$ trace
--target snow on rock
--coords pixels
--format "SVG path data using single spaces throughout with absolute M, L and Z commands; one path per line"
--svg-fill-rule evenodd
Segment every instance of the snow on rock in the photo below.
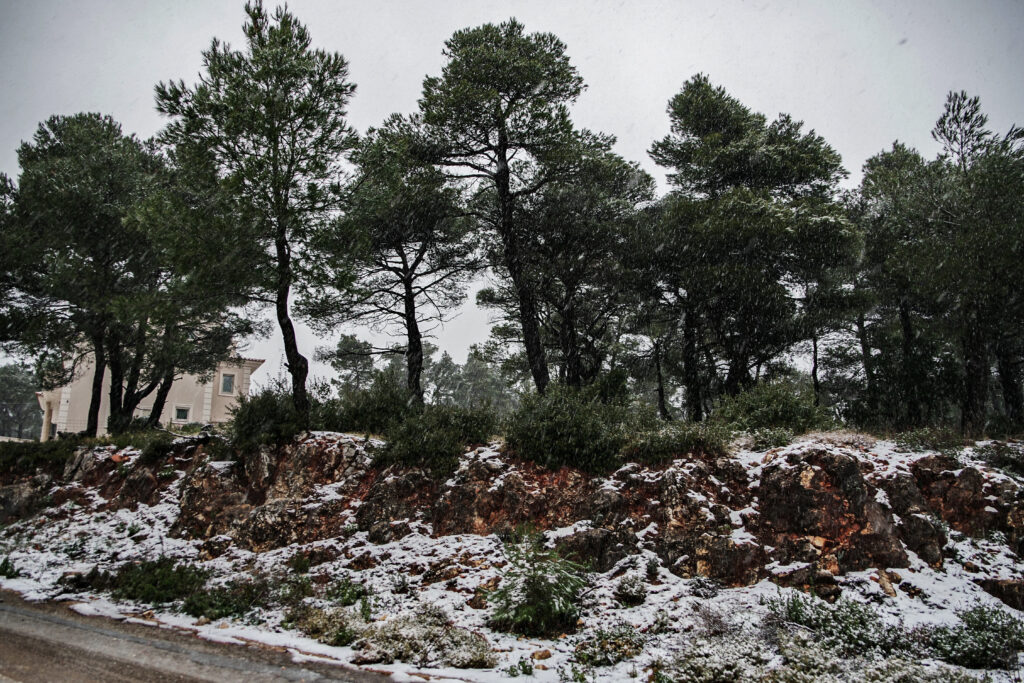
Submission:
M 119 602 L 68 581 L 95 568 L 113 572 L 126 563 L 168 556 L 209 570 L 211 588 L 258 576 L 285 582 L 298 556 L 308 563 L 312 608 L 330 608 L 326 590 L 342 579 L 373 588 L 364 609 L 372 624 L 397 624 L 428 605 L 442 609 L 453 628 L 485 638 L 497 663 L 489 669 L 461 670 L 439 661 L 374 663 L 399 679 L 421 674 L 461 680 L 505 680 L 507 668 L 530 662 L 537 680 L 552 681 L 569 674 L 584 640 L 625 625 L 644 640 L 642 655 L 600 670 L 601 680 L 618 680 L 691 647 L 696 632 L 707 627 L 709 609 L 753 630 L 768 611 L 766 601 L 812 586 L 819 596 L 870 602 L 890 621 L 912 625 L 956 622 L 956 610 L 981 602 L 1014 612 L 1024 609 L 1024 569 L 1018 556 L 1024 536 L 1024 489 L 1014 477 L 985 465 L 967 448 L 957 460 L 935 453 L 902 453 L 891 442 L 821 435 L 765 452 L 742 450 L 727 458 L 682 457 L 658 468 L 629 464 L 603 478 L 564 468 L 554 472 L 509 456 L 496 444 L 469 451 L 448 481 L 437 482 L 415 468 L 379 470 L 371 462 L 379 442 L 342 434 L 313 431 L 289 446 L 250 453 L 238 462 L 210 461 L 201 442 L 177 442 L 166 463 L 142 465 L 136 452 L 101 449 L 77 453 L 61 477 L 4 483 L 0 495 L 46 498 L 50 506 L 20 508 L 0 536 L 0 549 L 20 575 L 0 580 L 0 584 L 31 599 L 74 599 L 77 612 L 133 619 L 152 607 Z M 590 586 L 581 599 L 583 617 L 577 633 L 554 639 L 521 638 L 488 628 L 489 596 L 509 567 L 501 538 L 526 523 L 544 531 L 548 546 L 590 567 Z M 243 618 L 201 623 L 168 605 L 151 613 L 154 622 L 225 642 L 256 642 L 289 649 L 294 658 L 348 662 L 368 655 L 366 645 L 330 646 L 288 628 L 287 607 L 264 607 Z M 616 595 L 626 578 L 643 587 L 643 601 L 627 607 Z M 477 636 L 458 636 L 477 648 Z

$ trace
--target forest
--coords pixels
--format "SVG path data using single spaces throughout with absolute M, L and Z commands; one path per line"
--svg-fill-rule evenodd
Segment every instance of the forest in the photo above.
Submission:
M 840 187 L 849 172 L 827 140 L 787 113 L 771 118 L 747 107 L 704 73 L 692 76 L 667 103 L 668 136 L 652 138 L 648 154 L 668 175 L 671 191 L 658 197 L 653 177 L 614 152 L 615 135 L 576 127 L 571 107 L 586 86 L 556 35 L 528 31 L 516 19 L 459 30 L 445 43 L 443 71 L 425 79 L 416 111 L 394 114 L 363 134 L 348 124 L 347 109 L 356 92 L 345 57 L 313 48 L 307 28 L 286 9 L 269 10 L 248 4 L 242 49 L 213 40 L 197 83 L 171 80 L 155 85 L 156 106 L 168 123 L 156 138 L 142 141 L 108 116 L 92 113 L 52 116 L 18 150 L 19 178 L 0 177 L 0 340 L 6 352 L 33 360 L 38 386 L 58 387 L 72 380 L 87 356 L 97 360 L 87 436 L 97 435 L 103 375 L 109 376 L 110 433 L 155 426 L 172 381 L 184 373 L 208 374 L 248 334 L 280 334 L 289 380 L 243 401 L 236 419 L 256 441 L 316 428 L 399 434 L 423 445 L 444 424 L 505 431 L 511 445 L 557 431 L 568 463 L 597 457 L 602 440 L 625 425 L 656 431 L 671 421 L 692 436 L 720 424 L 800 430 L 837 424 L 885 434 L 929 427 L 974 437 L 1016 434 L 1024 421 L 1024 298 L 1024 130 L 993 131 L 977 96 L 951 91 L 931 133 L 943 151 L 931 160 L 898 141 L 866 161 L 859 188 Z M 475 296 L 495 316 L 490 335 L 460 366 L 428 341 L 482 276 L 489 283 Z M 342 339 L 331 348 L 300 349 L 295 320 Z M 309 357 L 314 352 L 338 371 L 331 383 L 310 380 Z M 396 343 L 380 348 L 350 332 L 356 328 L 386 331 Z M 582 442 L 571 443 L 553 422 L 571 421 Z M 148 420 L 134 417 L 141 402 L 152 395 L 155 405 Z

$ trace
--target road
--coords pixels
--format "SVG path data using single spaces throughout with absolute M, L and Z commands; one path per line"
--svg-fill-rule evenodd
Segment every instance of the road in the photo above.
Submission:
M 288 653 L 274 648 L 211 643 L 186 632 L 79 615 L 60 603 L 28 603 L 13 593 L 3 590 L 0 594 L 0 683 L 15 681 L 22 683 L 50 682 L 79 683 L 107 682 L 118 683 L 189 683 L 199 681 L 262 683 L 286 681 L 340 681 L 352 683 L 380 683 L 390 678 L 376 674 L 313 662 L 296 664 Z

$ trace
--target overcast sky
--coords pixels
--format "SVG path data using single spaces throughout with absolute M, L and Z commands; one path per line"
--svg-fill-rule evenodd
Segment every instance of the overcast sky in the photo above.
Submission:
M 992 127 L 1002 132 L 1013 123 L 1024 124 L 1024 39 L 1024 1 L 908 2 L 715 2 L 651 1 L 413 2 L 292 0 L 288 6 L 310 29 L 315 46 L 344 54 L 357 89 L 350 105 L 350 121 L 360 132 L 382 121 L 389 113 L 414 111 L 424 76 L 440 73 L 443 43 L 456 29 L 517 17 L 529 31 L 553 32 L 567 44 L 568 54 L 588 86 L 572 111 L 578 125 L 618 136 L 617 153 L 646 167 L 665 191 L 664 174 L 645 155 L 652 141 L 668 133 L 666 103 L 689 77 L 701 71 L 751 108 L 772 117 L 785 111 L 820 133 L 841 155 L 855 185 L 864 161 L 898 139 L 933 157 L 938 148 L 928 135 L 950 89 L 979 95 Z M 153 109 L 153 87 L 158 81 L 181 78 L 192 84 L 201 68 L 201 54 L 214 36 L 242 47 L 243 3 L 211 0 L 31 1 L 0 0 L 0 172 L 17 177 L 16 147 L 49 115 L 93 111 L 113 115 L 127 131 L 149 138 L 166 123 Z M 461 362 L 470 344 L 486 339 L 487 315 L 470 306 L 438 335 L 437 341 Z M 276 335 L 250 345 L 247 355 L 266 358 L 264 377 L 281 372 L 281 346 Z M 300 340 L 307 356 L 319 342 L 307 329 Z

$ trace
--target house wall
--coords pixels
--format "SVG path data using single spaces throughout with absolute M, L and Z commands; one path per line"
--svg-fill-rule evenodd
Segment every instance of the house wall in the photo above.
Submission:
M 221 362 L 211 377 L 205 381 L 197 375 L 185 375 L 174 382 L 159 421 L 165 425 L 179 425 L 191 422 L 208 423 L 224 423 L 230 419 L 230 410 L 237 402 L 239 396 L 248 394 L 252 372 L 262 366 L 263 360 L 238 358 Z M 53 432 L 80 432 L 86 428 L 94 369 L 93 360 L 87 359 L 83 364 L 82 371 L 73 382 L 61 388 L 36 395 L 45 414 L 40 440 L 47 441 Z M 98 434 L 105 434 L 109 408 L 109 374 L 105 374 L 100 405 Z M 148 416 L 155 400 L 155 392 L 142 401 L 136 412 L 137 416 Z M 222 392 L 224 375 L 235 375 L 232 393 Z M 188 419 L 178 419 L 177 412 L 179 408 L 188 410 Z

